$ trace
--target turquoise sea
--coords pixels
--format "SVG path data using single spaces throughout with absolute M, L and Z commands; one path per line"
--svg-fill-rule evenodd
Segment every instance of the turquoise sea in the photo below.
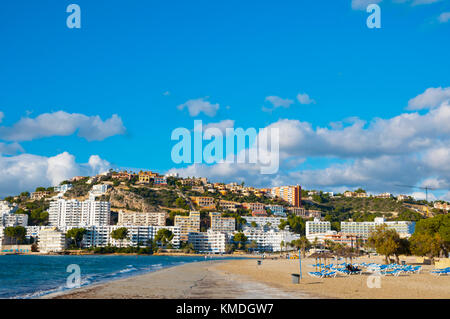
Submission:
M 185 263 L 201 261 L 205 260 L 203 256 L 196 257 L 166 256 L 103 256 L 99 255 L 89 256 L 47 256 L 25 255 L 1 255 L 0 260 L 0 298 L 36 298 L 51 293 L 68 290 L 67 279 L 72 273 L 67 271 L 69 265 L 78 265 L 81 273 L 81 286 L 104 282 L 125 277 L 158 270 L 163 268 L 175 266 Z

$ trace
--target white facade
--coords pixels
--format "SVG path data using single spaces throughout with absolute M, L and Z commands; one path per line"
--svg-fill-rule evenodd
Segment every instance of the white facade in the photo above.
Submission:
M 245 228 L 251 227 L 251 223 L 254 222 L 257 224 L 257 227 L 263 227 L 265 226 L 272 229 L 278 230 L 279 228 L 279 224 L 280 224 L 282 220 L 286 220 L 286 218 L 278 217 L 261 217 L 247 216 L 243 216 L 243 217 L 246 221 L 246 223 L 244 227 Z M 267 225 L 270 224 L 270 226 Z
M 49 215 L 49 224 L 52 226 L 61 227 L 72 226 L 72 227 L 96 225 L 96 226 L 109 225 L 111 216 L 110 209 L 110 202 L 88 200 L 81 202 L 75 199 L 67 200 L 63 199 L 59 199 L 54 201 L 50 202 Z
M 300 238 L 300 235 L 293 233 L 289 231 L 277 231 L 273 229 L 266 231 L 262 229 L 258 228 L 246 228 L 243 232 L 247 238 L 249 243 L 256 240 L 257 246 L 257 250 L 262 251 L 276 252 L 281 250 L 281 242 L 288 243 L 292 241 Z
M 374 222 L 341 222 L 341 232 L 345 234 L 350 234 L 358 236 L 364 238 L 368 238 L 371 232 L 374 231 L 377 226 L 385 224 L 388 229 L 395 229 L 401 237 L 410 237 L 414 233 L 415 227 L 415 222 L 407 221 L 391 221 L 387 222 L 382 218 L 375 218 Z
M 123 247 L 131 246 L 135 247 L 140 246 L 146 246 L 150 240 L 154 241 L 155 236 L 160 229 L 169 229 L 174 235 L 174 236 L 171 242 L 174 248 L 178 248 L 180 244 L 180 228 L 172 226 L 91 226 L 86 228 L 87 232 L 84 236 L 82 243 L 82 247 L 104 247 L 109 245 Z M 111 232 L 114 230 L 123 227 L 127 228 L 128 232 L 128 238 L 122 241 L 116 240 L 111 237 Z
M 64 193 L 69 190 L 73 188 L 72 184 L 64 184 L 60 185 L 54 187 L 55 192 Z
M 0 213 L 0 226 L 9 227 L 22 226 L 24 227 L 28 225 L 28 215 L 24 214 L 23 214 L 22 214 Z
M 306 224 L 306 236 L 314 234 L 323 234 L 328 232 L 331 231 L 331 223 L 328 221 L 322 221 L 315 217 L 314 221 L 307 221 Z
M 107 184 L 96 184 L 95 186 L 94 184 L 90 192 L 90 193 L 94 195 L 102 195 L 106 193 L 108 189 L 109 185 Z
M 58 228 L 45 228 L 47 229 L 42 229 L 39 233 L 38 241 L 38 245 L 39 251 L 44 253 L 55 252 L 59 252 L 64 250 L 67 246 L 67 240 L 65 236 L 65 232 L 57 229 Z
M 119 211 L 118 221 L 118 225 L 137 226 L 166 226 L 166 220 L 167 212 L 127 212 Z
M 218 232 L 234 232 L 236 228 L 235 229 L 236 225 L 235 218 L 233 217 L 221 217 L 221 213 L 215 212 L 211 212 L 210 215 L 211 223 L 210 227 L 211 231 Z
M 225 253 L 225 248 L 228 241 L 228 236 L 226 233 L 213 231 L 210 229 L 206 232 L 201 232 L 189 233 L 188 238 L 188 243 L 193 245 L 194 249 L 195 250 L 201 253 Z

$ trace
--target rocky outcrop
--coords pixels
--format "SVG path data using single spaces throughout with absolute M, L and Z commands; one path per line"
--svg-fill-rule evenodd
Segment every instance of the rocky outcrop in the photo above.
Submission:
M 143 197 L 139 195 L 123 189 L 114 188 L 109 193 L 111 205 L 112 208 L 121 208 L 136 211 L 148 212 L 149 211 L 157 211 L 158 207 L 148 204 Z

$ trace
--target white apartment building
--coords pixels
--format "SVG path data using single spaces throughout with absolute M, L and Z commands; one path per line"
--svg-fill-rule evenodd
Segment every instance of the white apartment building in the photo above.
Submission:
M 234 232 L 236 228 L 236 222 L 234 217 L 222 217 L 220 212 L 211 212 L 210 215 L 211 222 L 210 229 L 215 232 Z
M 55 252 L 59 252 L 64 250 L 67 246 L 67 240 L 64 231 L 59 230 L 55 227 L 51 228 L 46 228 L 39 231 L 38 244 L 39 251 L 44 253 Z
M 321 221 L 320 219 L 316 218 L 315 217 L 314 221 L 307 221 L 306 224 L 306 237 L 308 238 L 309 235 L 318 234 L 322 234 L 331 231 L 331 223 L 328 221 Z
M 282 217 L 286 217 L 285 208 L 283 206 L 279 205 L 269 205 L 265 207 L 269 209 L 270 209 L 274 215 Z
M 282 220 L 286 220 L 286 218 L 278 217 L 260 217 L 248 216 L 244 216 L 242 217 L 246 220 L 246 224 L 244 225 L 244 229 L 250 227 L 251 227 L 251 223 L 254 222 L 257 224 L 257 227 L 266 227 L 271 228 L 277 230 L 279 229 L 279 224 L 280 224 Z
M 22 226 L 24 227 L 28 225 L 28 215 L 24 214 L 4 213 L 0 213 L 0 226 L 7 227 L 11 227 Z
M 64 193 L 69 190 L 73 188 L 72 184 L 64 184 L 60 185 L 54 187 L 55 192 Z
M 119 211 L 118 220 L 118 225 L 124 225 L 133 226 L 131 225 L 140 226 L 165 226 L 166 222 L 167 212 L 127 212 Z
M 201 253 L 225 253 L 225 248 L 227 243 L 229 239 L 227 234 L 223 232 L 212 231 L 210 228 L 207 232 L 195 232 L 189 233 L 188 238 L 188 243 L 193 245 L 193 249 Z
M 95 186 L 94 184 L 90 192 L 90 193 L 94 195 L 102 195 L 106 193 L 108 189 L 109 185 L 107 184 L 96 184 Z
M 262 251 L 272 252 L 276 252 L 281 250 L 281 242 L 288 243 L 292 241 L 300 238 L 300 235 L 290 232 L 290 231 L 270 229 L 268 232 L 260 228 L 246 228 L 243 232 L 247 238 L 249 243 L 255 241 L 257 245 L 257 250 Z
M 87 232 L 84 236 L 82 243 L 82 247 L 104 247 L 109 245 L 114 246 L 120 246 L 124 247 L 131 246 L 135 247 L 148 245 L 150 239 L 153 242 L 157 233 L 160 229 L 169 229 L 174 235 L 174 236 L 171 242 L 174 248 L 178 248 L 180 245 L 180 228 L 172 226 L 90 226 L 86 228 Z M 111 237 L 111 231 L 123 227 L 128 229 L 128 238 L 122 241 L 116 240 Z
M 18 208 L 17 204 L 12 204 L 6 201 L 0 201 L 0 214 L 4 213 L 11 214 L 15 212 Z
M 50 202 L 49 215 L 49 225 L 57 227 L 77 227 L 94 225 L 98 226 L 109 225 L 111 216 L 110 209 L 110 203 L 103 201 L 87 200 L 81 202 L 75 199 L 68 200 L 62 199 L 58 199 Z
M 384 218 L 380 217 L 371 222 L 341 222 L 341 233 L 345 234 L 349 234 L 353 235 L 367 239 L 372 231 L 374 231 L 377 226 L 385 224 L 388 229 L 395 229 L 401 237 L 410 237 L 414 233 L 415 227 L 415 222 L 407 221 L 390 221 L 386 222 Z

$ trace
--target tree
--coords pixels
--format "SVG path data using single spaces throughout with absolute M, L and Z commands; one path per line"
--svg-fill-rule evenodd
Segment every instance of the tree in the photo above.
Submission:
M 26 237 L 26 229 L 22 226 L 18 226 L 14 227 L 7 227 L 4 229 L 4 233 L 7 237 L 16 239 L 15 240 L 15 244 L 20 244 L 24 242 Z
M 296 249 L 301 250 L 302 256 L 302 258 L 305 258 L 306 254 L 306 249 L 308 249 L 311 245 L 306 236 L 303 236 L 298 239 L 291 242 L 291 246 L 295 247 Z
M 439 255 L 448 256 L 450 248 L 450 214 L 446 214 L 444 215 L 439 215 L 432 218 L 422 219 L 416 223 L 415 232 L 413 237 L 419 234 L 427 234 L 431 236 L 436 238 L 440 238 L 439 243 Z M 439 237 L 435 236 L 438 233 Z
M 128 229 L 124 227 L 123 227 L 116 229 L 111 232 L 111 237 L 116 240 L 119 240 L 120 242 L 120 247 L 122 247 L 123 240 L 127 238 L 128 234 Z
M 236 244 L 237 243 L 239 249 L 243 249 L 245 246 L 245 244 L 247 241 L 248 240 L 244 233 L 240 232 L 238 232 L 233 236 L 233 240 Z
M 410 239 L 410 248 L 413 255 L 420 256 L 426 256 L 432 259 L 440 255 L 442 243 L 442 239 L 438 233 L 436 233 L 433 235 L 429 233 L 415 233 Z
M 258 247 L 257 243 L 254 239 L 253 241 L 250 241 L 252 242 L 248 244 L 246 248 L 248 249 L 246 250 L 252 251 L 256 250 Z
M 74 242 L 76 247 L 80 248 L 81 247 L 81 243 L 85 234 L 86 234 L 87 230 L 83 228 L 73 228 L 69 230 L 68 230 L 66 234 L 66 238 L 69 238 Z
M 253 228 L 257 227 L 257 223 L 253 221 L 251 223 L 251 227 L 255 227 Z
M 285 243 L 286 242 L 282 241 L 280 243 L 281 254 L 283 251 L 284 246 L 285 248 Z
M 399 254 L 403 252 L 404 248 L 400 237 L 398 233 L 393 229 L 388 229 L 386 225 L 378 225 L 375 229 L 369 236 L 368 241 L 368 245 L 376 250 L 377 253 L 385 256 L 385 261 L 387 265 L 389 262 L 389 257 L 393 255 L 395 256 L 398 263 L 398 258 Z
M 166 247 L 167 244 L 173 239 L 174 235 L 169 229 L 163 228 L 159 230 L 158 231 L 155 237 L 155 241 L 159 243 L 162 247 Z

